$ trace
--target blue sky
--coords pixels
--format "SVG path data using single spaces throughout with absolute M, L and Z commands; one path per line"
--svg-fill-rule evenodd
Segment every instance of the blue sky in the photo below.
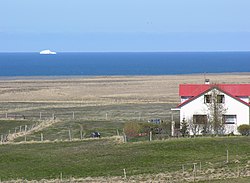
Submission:
M 39 51 L 43 49 L 50 49 L 56 51 L 81 51 L 85 52 L 94 51 L 250 51 L 250 0 L 70 0 L 0 0 L 0 52 L 22 52 Z

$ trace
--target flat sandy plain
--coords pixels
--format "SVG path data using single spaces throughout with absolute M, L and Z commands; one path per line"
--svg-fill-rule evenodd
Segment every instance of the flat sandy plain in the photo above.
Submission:
M 205 77 L 209 79 L 211 83 L 250 83 L 250 73 L 242 73 L 238 74 L 206 74 L 206 77 L 202 74 L 192 75 L 173 75 L 151 76 L 116 76 L 80 77 L 34 77 L 0 78 L 0 102 L 62 102 L 92 104 L 102 105 L 115 103 L 119 104 L 126 103 L 179 103 L 178 88 L 179 84 L 186 83 L 204 83 Z

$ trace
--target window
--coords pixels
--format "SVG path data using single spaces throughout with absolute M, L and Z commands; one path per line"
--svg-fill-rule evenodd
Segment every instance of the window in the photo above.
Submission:
M 224 95 L 217 95 L 217 103 L 224 103 L 225 102 L 225 98 Z
M 193 115 L 193 123 L 196 124 L 206 124 L 208 120 L 207 115 Z
M 223 120 L 225 124 L 236 124 L 236 119 L 237 119 L 236 115 L 223 115 Z
M 211 103 L 212 100 L 212 96 L 210 95 L 204 95 L 204 103 Z

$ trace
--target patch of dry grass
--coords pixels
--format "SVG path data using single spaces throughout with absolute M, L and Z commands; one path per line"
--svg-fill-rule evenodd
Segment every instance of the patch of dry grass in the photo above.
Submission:
M 178 95 L 178 85 L 182 83 L 204 83 L 204 75 L 200 75 L 175 75 L 153 76 L 120 76 L 98 77 L 90 77 L 88 78 L 84 77 L 64 78 L 46 79 L 35 79 L 15 78 L 15 80 L 0 80 L 1 85 L 0 90 L 0 101 L 11 101 L 15 102 L 19 101 L 26 102 L 38 101 L 43 102 L 54 102 L 61 101 L 82 102 L 83 104 L 90 103 L 96 104 L 125 103 L 165 102 L 170 103 L 172 102 L 177 103 L 179 102 Z M 207 74 L 206 77 L 210 79 L 212 83 L 249 83 L 250 79 L 249 74 Z

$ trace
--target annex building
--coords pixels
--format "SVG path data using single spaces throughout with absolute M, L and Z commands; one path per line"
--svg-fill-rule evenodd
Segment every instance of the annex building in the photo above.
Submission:
M 249 101 L 250 91 L 250 84 L 210 84 L 208 80 L 205 84 L 179 84 L 179 94 L 181 101 L 179 105 L 173 110 L 180 110 L 180 122 L 185 121 L 188 125 L 188 131 L 190 135 L 196 134 L 200 134 L 204 133 L 204 130 L 208 130 L 209 126 L 214 119 L 212 118 L 218 118 L 221 122 L 223 124 L 223 128 L 219 129 L 219 133 L 223 134 L 227 134 L 231 133 L 238 134 L 237 127 L 243 124 L 250 124 L 250 105 Z

